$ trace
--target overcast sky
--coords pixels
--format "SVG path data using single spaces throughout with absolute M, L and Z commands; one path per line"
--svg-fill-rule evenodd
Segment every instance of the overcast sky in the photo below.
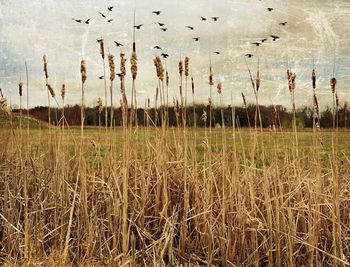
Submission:
M 18 82 L 25 79 L 24 61 L 28 61 L 29 73 L 30 106 L 47 105 L 47 95 L 43 71 L 42 56 L 46 53 L 48 60 L 50 82 L 58 95 L 62 83 L 66 83 L 66 104 L 80 103 L 80 60 L 85 59 L 87 63 L 86 101 L 89 106 L 95 105 L 98 96 L 104 97 L 103 81 L 97 78 L 103 74 L 102 62 L 96 38 L 104 37 L 106 50 L 115 55 L 117 68 L 119 69 L 119 54 L 121 50 L 114 45 L 114 40 L 124 44 L 122 49 L 130 59 L 132 43 L 133 10 L 136 9 L 136 24 L 145 24 L 142 28 L 136 32 L 138 63 L 139 68 L 136 87 L 139 106 L 143 106 L 145 98 L 150 97 L 153 102 L 157 82 L 155 68 L 152 60 L 158 52 L 152 47 L 159 44 L 170 57 L 162 63 L 167 66 L 170 74 L 170 97 L 178 96 L 178 61 L 186 56 L 190 57 L 190 64 L 196 86 L 196 98 L 198 102 L 206 102 L 209 95 L 208 74 L 209 60 L 211 56 L 215 83 L 222 81 L 224 101 L 229 105 L 231 92 L 236 105 L 242 105 L 241 92 L 245 94 L 248 100 L 253 101 L 253 93 L 244 59 L 246 53 L 255 54 L 251 59 L 247 59 L 252 71 L 256 71 L 258 55 L 260 59 L 261 85 L 260 97 L 263 104 L 281 104 L 290 107 L 290 100 L 286 77 L 287 61 L 297 76 L 296 99 L 298 106 L 310 104 L 312 99 L 311 80 L 312 61 L 314 57 L 318 80 L 318 96 L 323 107 L 331 102 L 329 80 L 333 72 L 334 58 L 336 76 L 338 80 L 337 87 L 342 104 L 346 99 L 350 89 L 350 74 L 349 70 L 350 54 L 350 0 L 344 0 L 260 0 L 180 0 L 176 1 L 154 0 L 30 0 L 0 0 L 0 86 L 11 104 L 19 104 Z M 127 60 L 127 88 L 130 88 L 130 64 Z M 76 23 L 72 18 L 85 20 L 91 18 L 89 25 Z M 260 47 L 250 44 L 264 38 L 269 39 Z M 165 23 L 166 33 L 160 30 L 157 22 Z M 271 34 L 281 37 L 275 42 L 268 38 Z M 152 10 L 162 10 L 161 16 L 152 14 Z M 186 24 L 195 27 L 193 31 L 186 29 Z M 200 42 L 193 42 L 192 37 L 200 37 Z M 215 92 L 214 104 L 220 102 Z M 218 16 L 219 20 L 215 22 L 209 17 Z M 116 92 L 114 101 L 119 103 L 119 98 Z M 110 6 L 115 6 L 111 12 L 106 9 Z M 288 21 L 285 27 L 278 23 Z M 267 7 L 272 7 L 274 11 L 268 12 Z M 98 12 L 105 14 L 107 18 L 103 18 Z M 203 22 L 200 16 L 209 18 Z M 220 55 L 215 55 L 213 51 L 220 51 Z M 112 23 L 108 23 L 106 19 L 113 19 Z

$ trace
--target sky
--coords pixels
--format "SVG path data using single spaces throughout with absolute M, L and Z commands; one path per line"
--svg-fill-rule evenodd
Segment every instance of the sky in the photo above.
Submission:
M 99 0 L 0 0 L 0 87 L 11 105 L 19 105 L 18 86 L 20 80 L 25 81 L 25 60 L 28 64 L 29 78 L 29 106 L 46 106 L 48 102 L 43 69 L 42 57 L 46 53 L 48 61 L 49 83 L 55 88 L 58 104 L 62 103 L 59 94 L 62 83 L 66 85 L 66 104 L 81 103 L 80 60 L 85 59 L 87 67 L 87 80 L 85 86 L 85 104 L 95 107 L 98 96 L 104 98 L 104 82 L 97 77 L 103 75 L 103 62 L 99 52 L 98 38 L 104 38 L 106 52 L 115 55 L 117 69 L 119 69 L 119 53 L 123 52 L 129 60 L 132 50 L 133 15 L 136 11 L 136 24 L 143 24 L 140 30 L 136 30 L 136 42 L 138 61 L 138 73 L 136 84 L 138 106 L 143 106 L 145 99 L 150 98 L 152 104 L 158 82 L 152 59 L 161 52 L 152 48 L 158 44 L 170 58 L 161 60 L 169 72 L 170 79 L 169 96 L 171 100 L 175 97 L 179 98 L 179 85 L 178 62 L 186 56 L 190 57 L 190 66 L 195 84 L 195 97 L 197 103 L 206 103 L 209 95 L 208 75 L 210 60 L 214 76 L 213 103 L 217 105 L 221 102 L 215 88 L 218 82 L 222 83 L 222 98 L 225 104 L 242 105 L 241 92 L 246 95 L 248 102 L 254 103 L 254 94 L 252 89 L 244 55 L 250 53 L 255 56 L 245 59 L 254 76 L 259 62 L 261 85 L 259 93 L 260 103 L 267 105 L 280 104 L 289 108 L 291 104 L 286 75 L 287 65 L 297 75 L 295 92 L 297 106 L 312 105 L 311 73 L 314 61 L 317 77 L 317 93 L 321 107 L 331 104 L 332 98 L 329 81 L 334 71 L 338 81 L 337 88 L 341 104 L 348 100 L 350 87 L 350 0 L 344 0 L 208 0 Z M 126 81 L 127 95 L 131 94 L 130 62 L 128 59 Z M 117 81 L 115 84 L 114 103 L 119 103 L 119 89 Z M 72 18 L 84 20 L 90 18 L 90 24 L 75 22 Z M 252 42 L 259 42 L 264 38 L 269 39 L 258 47 Z M 157 22 L 164 23 L 167 31 L 163 32 Z M 114 41 L 118 41 L 124 45 L 121 49 L 115 46 Z M 273 42 L 269 35 L 276 35 L 281 38 Z M 152 13 L 155 9 L 163 12 L 158 16 Z M 194 41 L 193 37 L 200 37 L 199 43 Z M 219 16 L 218 21 L 211 20 L 215 16 Z M 207 17 L 206 21 L 201 20 L 200 16 Z M 188 25 L 194 27 L 193 31 L 187 28 Z M 115 7 L 110 11 L 106 8 L 111 6 Z M 107 78 L 110 76 L 107 64 Z M 106 19 L 114 19 L 110 24 Z M 102 17 L 99 12 L 103 13 L 107 18 Z M 281 22 L 288 22 L 284 27 Z M 219 50 L 219 55 L 212 53 Z M 266 10 L 271 7 L 271 12 Z

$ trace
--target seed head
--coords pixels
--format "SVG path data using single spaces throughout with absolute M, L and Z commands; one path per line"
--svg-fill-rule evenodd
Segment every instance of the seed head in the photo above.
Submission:
M 125 66 L 126 60 L 125 55 L 124 53 L 120 53 L 120 71 L 123 77 L 124 76 L 126 75 L 126 64 Z
M 164 80 L 164 70 L 161 60 L 159 56 L 158 56 L 153 60 L 154 62 L 154 64 L 156 68 L 156 71 L 158 79 L 162 81 Z
M 49 84 L 47 84 L 47 87 L 53 99 L 55 97 L 55 93 L 53 87 Z
M 188 77 L 189 75 L 189 58 L 186 56 L 184 61 L 185 65 L 185 76 Z
M 103 102 L 101 98 L 99 97 L 97 101 L 97 105 L 99 113 L 101 113 L 103 109 Z
M 61 97 L 63 101 L 65 97 L 65 84 L 62 84 L 61 93 Z
M 314 69 L 312 71 L 312 85 L 313 89 L 316 89 L 316 73 Z
M 137 76 L 138 67 L 137 62 L 137 56 L 135 51 L 133 51 L 130 61 L 131 65 L 131 69 L 132 79 L 135 80 Z
M 86 65 L 84 60 L 81 60 L 81 71 L 80 69 L 81 73 L 82 83 L 84 84 L 87 78 L 86 71 Z
M 111 54 L 109 54 L 108 57 L 109 66 L 110 70 L 110 81 L 113 81 L 115 78 L 115 69 L 114 56 Z
M 23 83 L 21 81 L 19 84 L 19 96 L 22 96 L 23 89 L 22 91 L 23 87 Z
M 220 81 L 217 85 L 217 90 L 219 95 L 221 95 L 222 91 L 222 84 Z
M 183 73 L 183 62 L 180 60 L 178 64 L 179 74 L 181 77 Z
M 330 79 L 330 84 L 332 92 L 333 93 L 335 93 L 337 80 L 334 76 L 333 78 Z
M 46 55 L 43 56 L 44 65 L 44 69 L 42 70 L 44 70 L 45 78 L 48 79 L 48 69 Z
M 256 80 L 256 90 L 258 93 L 260 86 L 260 75 L 258 70 Z
M 195 88 L 194 81 L 193 77 L 191 77 L 191 84 L 192 94 L 194 95 Z
M 105 58 L 104 47 L 104 43 L 102 39 L 99 43 L 100 43 L 100 53 L 103 60 Z

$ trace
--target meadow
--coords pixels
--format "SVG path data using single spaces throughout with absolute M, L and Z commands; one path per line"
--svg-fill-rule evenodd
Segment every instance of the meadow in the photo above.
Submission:
M 85 129 L 82 137 L 80 129 L 49 126 L 45 124 L 27 129 L 25 118 L 20 129 L 15 123 L 1 129 L 0 149 L 0 188 L 1 192 L 0 259 L 2 265 L 43 266 L 99 266 L 103 265 L 126 266 L 348 266 L 350 259 L 349 227 L 350 223 L 350 140 L 348 131 L 334 130 L 284 131 L 255 128 L 225 128 L 151 127 L 128 126 L 117 128 L 98 127 Z

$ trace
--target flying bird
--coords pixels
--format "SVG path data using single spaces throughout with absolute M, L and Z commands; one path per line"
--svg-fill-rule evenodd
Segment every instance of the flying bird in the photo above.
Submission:
M 112 19 L 107 20 L 108 23 L 110 23 L 114 20 Z
M 111 10 L 115 7 L 111 6 L 107 8 L 109 11 L 113 11 Z
M 204 17 L 201 17 L 202 22 L 203 21 L 206 21 L 208 19 Z
M 117 75 L 120 79 L 123 75 L 122 73 L 117 73 Z
M 217 51 L 214 51 L 216 52 L 212 52 L 218 55 L 221 53 Z
M 273 11 L 273 8 L 267 8 L 268 11 Z
M 144 24 L 139 24 L 141 25 L 136 25 L 133 27 L 139 30 L 143 25 Z
M 263 43 L 268 40 L 265 38 L 260 41 Z
M 152 13 L 156 15 L 160 15 L 161 13 L 161 11 L 152 11 Z
M 166 24 L 158 22 L 158 24 L 161 28 L 162 27 Z
M 253 54 L 249 54 L 251 53 L 244 55 L 249 58 L 253 57 Z
M 220 17 L 210 17 L 215 21 L 217 21 L 219 18 Z
M 167 28 L 160 28 L 161 30 L 165 32 L 166 30 L 167 32 Z
M 82 20 L 80 19 L 76 19 L 72 18 L 72 20 L 76 21 L 78 23 L 82 23 Z
M 196 37 L 191 39 L 195 40 L 193 41 L 199 41 L 200 37 Z
M 113 42 L 115 43 L 117 47 L 123 46 L 124 45 L 116 41 Z
M 89 24 L 90 23 L 90 19 L 87 19 L 85 22 L 85 24 Z
M 161 47 L 159 46 L 155 46 L 152 48 L 161 50 Z
M 275 40 L 280 38 L 279 37 L 274 35 L 271 35 L 269 36 L 273 38 L 273 41 L 277 41 Z
M 287 23 L 288 22 L 283 22 L 279 23 L 279 25 L 285 26 Z
M 250 43 L 255 45 L 257 46 L 260 46 L 261 44 L 262 43 L 255 42 L 254 43 Z
M 104 18 L 106 18 L 106 16 L 101 12 L 98 13 Z
M 190 26 L 187 26 L 185 27 L 191 30 L 194 30 L 194 27 Z
M 104 78 L 104 76 L 100 76 L 97 78 L 102 79 Z
M 96 38 L 97 42 L 101 43 L 103 40 L 104 39 L 97 39 Z
M 165 53 L 163 53 L 160 55 L 164 58 L 170 57 L 169 56 L 169 55 Z

